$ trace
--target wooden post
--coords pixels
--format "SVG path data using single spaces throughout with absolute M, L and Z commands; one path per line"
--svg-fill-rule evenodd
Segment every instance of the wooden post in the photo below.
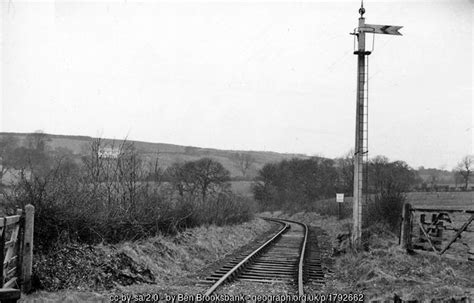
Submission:
M 438 221 L 436 224 L 435 228 L 436 229 L 432 230 L 432 241 L 436 249 L 439 251 L 442 249 L 443 231 L 444 225 L 442 221 Z
M 409 203 L 405 203 L 403 209 L 402 216 L 402 220 L 401 241 L 401 247 L 405 249 L 406 249 L 407 253 L 412 251 L 411 230 L 412 215 L 411 214 L 411 206 Z
M 5 249 L 6 231 L 7 227 L 6 222 L 6 217 L 3 217 L 4 222 L 3 224 L 1 233 L 0 238 L 0 264 L 4 265 L 5 253 Z M 3 266 L 1 266 L 0 271 L 0 288 L 3 288 L 4 284 L 5 276 L 5 271 Z
M 22 209 L 17 209 L 16 214 L 16 215 L 20 216 L 20 221 L 17 223 L 20 224 L 19 229 L 18 235 L 17 236 L 17 240 L 15 244 L 15 249 L 17 258 L 16 263 L 16 274 L 18 285 L 21 285 L 21 281 L 22 277 L 21 273 L 22 271 L 22 257 L 23 238 L 24 240 L 23 233 L 24 235 L 23 224 L 22 219 L 23 211 Z
M 21 273 L 22 273 L 22 292 L 28 293 L 31 289 L 32 264 L 33 258 L 33 245 L 34 223 L 34 205 L 28 204 L 25 208 L 25 229 L 24 233 L 23 254 L 23 261 Z

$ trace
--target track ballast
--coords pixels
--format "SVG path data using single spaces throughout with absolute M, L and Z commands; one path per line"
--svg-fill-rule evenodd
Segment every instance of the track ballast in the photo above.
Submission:
M 205 295 L 210 295 L 219 287 L 223 284 L 238 281 L 248 281 L 258 283 L 273 283 L 278 282 L 293 285 L 295 289 L 295 294 L 304 295 L 303 284 L 308 277 L 307 273 L 308 269 L 305 269 L 305 257 L 309 256 L 306 250 L 308 238 L 308 227 L 303 223 L 283 219 L 263 218 L 278 223 L 282 226 L 271 238 L 247 255 L 243 256 L 237 256 L 202 282 L 207 284 L 211 284 L 210 288 L 206 291 Z

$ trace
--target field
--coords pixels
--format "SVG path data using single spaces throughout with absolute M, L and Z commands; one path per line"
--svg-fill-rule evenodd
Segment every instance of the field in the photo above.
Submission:
M 407 202 L 408 202 L 415 206 L 422 207 L 440 208 L 461 209 L 469 209 L 474 210 L 474 192 L 413 192 L 407 194 Z
M 232 181 L 231 184 L 231 188 L 234 193 L 240 195 L 247 197 L 251 197 L 253 196 L 251 188 L 252 188 L 252 181 Z

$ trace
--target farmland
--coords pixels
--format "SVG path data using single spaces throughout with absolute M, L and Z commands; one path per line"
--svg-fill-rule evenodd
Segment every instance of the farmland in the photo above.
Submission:
M 407 202 L 419 207 L 443 208 L 460 209 L 474 209 L 474 192 L 412 192 L 407 194 Z

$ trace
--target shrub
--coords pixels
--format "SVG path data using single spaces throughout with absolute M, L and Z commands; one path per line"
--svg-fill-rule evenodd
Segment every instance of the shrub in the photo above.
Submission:
M 368 227 L 379 223 L 386 224 L 390 230 L 390 231 L 395 233 L 399 231 L 403 206 L 406 199 L 405 194 L 400 190 L 393 188 L 390 188 L 383 190 L 378 194 L 374 196 L 373 203 L 371 200 L 366 206 L 363 218 L 364 218 L 363 226 Z

